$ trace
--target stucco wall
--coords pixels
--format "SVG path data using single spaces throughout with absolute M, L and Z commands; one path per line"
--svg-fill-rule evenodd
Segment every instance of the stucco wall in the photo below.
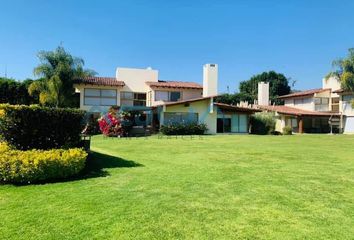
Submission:
M 349 134 L 354 134 L 354 116 L 350 116 L 348 117 L 349 116 L 345 117 L 344 126 L 344 133 Z
M 207 99 L 199 101 L 189 103 L 189 106 L 185 106 L 185 104 L 181 104 L 169 106 L 166 106 L 165 111 L 166 112 L 175 112 L 198 113 L 198 119 L 199 123 L 205 123 L 207 126 L 208 130 L 207 134 L 216 134 L 216 128 L 217 114 L 216 107 L 213 106 L 213 111 L 214 112 L 210 113 L 210 99 Z M 162 110 L 161 109 L 159 116 L 160 114 L 160 123 L 162 126 L 164 122 L 163 119 L 163 115 L 164 111 Z
M 146 83 L 147 81 L 156 82 L 158 81 L 158 70 L 146 69 L 145 69 L 123 68 L 117 68 L 116 73 L 116 78 L 119 80 L 124 81 L 125 85 L 121 91 L 138 92 L 144 93 L 148 91 L 148 87 Z

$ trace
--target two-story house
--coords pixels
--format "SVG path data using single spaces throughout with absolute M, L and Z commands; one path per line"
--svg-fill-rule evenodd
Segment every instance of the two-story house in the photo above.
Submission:
M 354 112 L 351 103 L 351 99 L 353 99 L 353 93 L 345 92 L 341 90 L 340 82 L 336 78 L 332 77 L 327 79 L 323 79 L 322 88 L 297 92 L 278 97 L 284 101 L 284 105 L 278 106 L 263 105 L 259 107 L 268 111 L 274 111 L 277 117 L 276 130 L 281 132 L 285 126 L 291 126 L 294 132 L 303 133 L 326 133 L 335 132 L 354 133 Z
M 162 125 L 171 123 L 192 122 L 206 123 L 209 134 L 222 133 L 247 133 L 249 129 L 249 115 L 259 110 L 253 108 L 214 103 L 214 98 L 217 94 L 218 70 L 217 64 L 205 64 L 203 67 L 203 85 L 193 82 L 171 81 L 160 80 L 158 76 L 158 71 L 150 68 L 145 69 L 123 68 L 117 68 L 116 73 L 116 77 L 112 78 L 102 77 L 90 77 L 77 80 L 74 85 L 76 91 L 80 93 L 80 108 L 92 113 L 104 113 L 112 106 L 117 106 L 124 111 L 129 111 L 136 116 L 134 122 L 135 127 L 151 127 L 155 129 Z

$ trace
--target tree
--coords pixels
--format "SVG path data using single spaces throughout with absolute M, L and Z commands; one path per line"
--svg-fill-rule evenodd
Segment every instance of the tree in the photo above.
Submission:
M 268 72 L 264 72 L 260 74 L 254 76 L 250 79 L 246 81 L 241 82 L 240 85 L 240 93 L 248 94 L 252 99 L 253 101 L 257 99 L 258 91 L 258 83 L 261 82 L 265 82 L 269 83 L 269 95 L 271 102 L 278 104 L 280 104 L 283 102 L 281 100 L 277 99 L 279 96 L 289 94 L 291 89 L 289 85 L 289 79 L 284 76 L 283 74 L 277 73 L 274 71 L 270 71 Z
M 36 95 L 32 96 L 29 95 L 28 90 L 29 85 L 36 81 L 35 80 L 29 79 L 27 79 L 21 82 L 22 81 L 17 81 L 13 79 L 5 78 L 0 78 L 0 103 L 19 104 L 27 105 L 32 104 L 38 103 L 38 99 Z
M 94 71 L 83 68 L 85 62 L 80 58 L 74 57 L 70 54 L 61 46 L 59 46 L 53 51 L 39 51 L 38 56 L 40 63 L 34 70 L 34 74 L 43 78 L 41 81 L 37 81 L 31 84 L 28 90 L 31 95 L 39 94 L 39 100 L 40 104 L 49 106 L 60 107 L 75 107 L 77 100 L 75 97 L 75 92 L 73 86 L 74 79 L 88 76 L 92 76 L 96 74 Z
M 333 64 L 334 70 L 327 75 L 327 78 L 331 77 L 335 77 L 339 79 L 341 84 L 342 89 L 348 91 L 354 91 L 354 48 L 350 48 L 349 50 L 348 48 L 348 54 L 346 58 L 344 58 L 333 61 L 332 66 Z
M 224 94 L 218 97 L 217 101 L 228 104 L 235 104 L 241 101 L 246 101 L 252 104 L 258 97 L 258 83 L 263 81 L 264 82 L 268 82 L 270 85 L 270 99 L 273 103 L 280 104 L 283 102 L 276 98 L 279 96 L 289 94 L 291 89 L 289 85 L 289 79 L 284 76 L 283 74 L 277 73 L 274 71 L 269 72 L 264 72 L 255 76 L 251 77 L 251 79 L 241 82 L 239 87 L 240 91 L 239 93 L 231 94 Z

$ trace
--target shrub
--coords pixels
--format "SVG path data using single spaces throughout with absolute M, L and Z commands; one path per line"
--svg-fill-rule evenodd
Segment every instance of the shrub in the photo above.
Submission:
M 63 150 L 65 149 L 41 150 L 31 150 L 23 151 L 9 148 L 6 144 L 0 142 L 0 182 L 5 183 L 26 183 L 41 182 L 49 180 L 66 178 L 78 174 L 85 166 L 85 162 L 87 154 L 84 150 L 77 148 Z
M 283 135 L 292 135 L 292 127 L 290 126 L 285 126 L 283 129 Z
M 206 130 L 207 132 L 207 128 L 206 124 L 190 123 L 178 123 L 174 124 L 162 125 L 160 129 L 161 132 L 166 135 L 200 135 L 205 134 Z
M 274 114 L 272 113 L 260 112 L 262 113 L 257 113 L 251 117 L 251 133 L 254 134 L 266 135 L 267 134 L 273 134 L 275 131 L 275 123 L 276 125 Z
M 78 146 L 80 142 L 80 134 L 82 130 L 83 118 L 85 112 L 77 109 L 70 109 L 41 107 L 36 105 L 27 106 L 23 105 L 16 105 L 0 104 L 0 134 L 6 142 L 17 149 L 23 150 L 34 149 L 72 148 Z

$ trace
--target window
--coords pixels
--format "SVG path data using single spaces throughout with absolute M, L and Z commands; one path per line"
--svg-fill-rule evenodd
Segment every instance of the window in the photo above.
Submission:
M 185 122 L 188 123 L 194 123 L 198 122 L 198 113 L 191 113 L 173 112 L 165 112 L 164 115 L 164 123 L 167 124 L 172 124 Z
M 317 105 L 324 104 L 329 104 L 329 98 L 314 98 L 314 100 L 315 104 L 319 104 Z
M 121 105 L 124 106 L 146 106 L 146 93 L 142 93 L 126 92 L 121 92 Z
M 343 95 L 342 99 L 344 100 L 342 101 L 351 102 L 354 98 L 354 96 L 350 95 Z
M 170 101 L 174 102 L 175 101 L 179 101 L 181 97 L 181 93 L 179 92 L 170 92 Z
M 181 100 L 181 92 L 177 92 L 159 91 L 155 91 L 155 101 L 168 101 L 173 102 Z
M 294 103 L 295 105 L 300 104 L 304 103 L 303 102 L 303 99 L 294 99 Z
M 117 105 L 117 92 L 116 90 L 104 89 L 93 89 L 85 88 L 84 91 L 84 105 L 99 106 L 110 106 Z

